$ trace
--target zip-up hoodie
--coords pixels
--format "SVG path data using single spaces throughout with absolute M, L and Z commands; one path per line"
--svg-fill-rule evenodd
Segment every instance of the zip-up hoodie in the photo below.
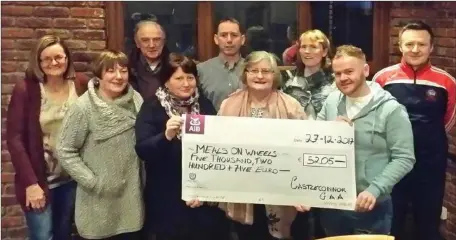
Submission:
M 377 199 L 389 196 L 394 185 L 398 183 L 402 178 L 412 170 L 415 161 L 412 127 L 407 113 L 405 107 L 398 103 L 396 99 L 388 92 L 382 89 L 378 83 L 374 82 L 366 82 L 371 90 L 373 96 L 369 103 L 356 115 L 351 119 L 354 124 L 355 132 L 355 153 L 356 185 L 358 194 L 363 191 L 367 191 L 374 195 Z M 338 115 L 347 117 L 346 106 L 346 97 L 338 90 L 331 93 L 325 102 L 323 107 L 318 116 L 317 120 L 335 121 Z

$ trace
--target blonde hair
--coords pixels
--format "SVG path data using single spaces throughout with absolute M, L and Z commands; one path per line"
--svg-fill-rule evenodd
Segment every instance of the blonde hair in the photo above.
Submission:
M 242 69 L 242 71 L 241 80 L 244 85 L 246 85 L 247 79 L 247 69 L 253 65 L 265 60 L 271 65 L 271 68 L 273 72 L 273 88 L 278 88 L 282 83 L 282 76 L 278 67 L 277 60 L 278 59 L 274 54 L 264 51 L 255 51 L 251 53 L 250 53 L 245 59 Z
M 352 45 L 342 45 L 338 47 L 337 47 L 335 55 L 333 59 L 336 59 L 344 56 L 348 56 L 357 58 L 363 61 L 364 62 L 366 62 L 366 57 L 362 49 Z
M 106 50 L 102 52 L 101 52 L 97 58 L 92 62 L 91 67 L 92 73 L 97 77 L 101 79 L 102 77 L 103 71 L 107 69 L 114 68 L 117 64 L 123 67 L 128 67 L 128 57 L 122 52 L 115 50 Z
M 60 37 L 53 35 L 45 35 L 40 38 L 37 42 L 35 46 L 30 53 L 29 63 L 25 73 L 27 79 L 34 79 L 42 82 L 46 82 L 46 77 L 42 69 L 40 64 L 41 60 L 40 57 L 42 52 L 47 48 L 56 44 L 60 45 L 63 49 L 66 56 L 66 60 L 67 64 L 66 69 L 63 75 L 63 79 L 74 79 L 75 75 L 75 71 L 73 63 L 72 56 L 68 47 L 65 43 Z
M 322 59 L 321 64 L 321 68 L 326 69 L 330 67 L 331 62 L 330 58 L 331 52 L 331 46 L 330 41 L 326 35 L 321 31 L 317 29 L 312 29 L 314 30 L 309 30 L 301 34 L 298 41 L 299 43 L 299 47 L 301 46 L 301 42 L 302 42 L 304 38 L 308 38 L 310 41 L 320 43 L 324 51 L 325 49 L 327 52 L 326 56 Z M 305 66 L 304 65 L 302 60 L 299 53 L 298 55 L 297 53 L 297 61 L 296 63 L 298 70 L 304 71 Z

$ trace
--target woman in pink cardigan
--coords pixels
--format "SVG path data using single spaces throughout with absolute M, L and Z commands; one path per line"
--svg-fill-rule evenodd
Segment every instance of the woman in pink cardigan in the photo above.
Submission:
M 308 119 L 299 102 L 292 97 L 278 90 L 281 83 L 281 76 L 274 56 L 268 52 L 262 51 L 255 51 L 246 57 L 241 77 L 241 81 L 245 85 L 244 89 L 234 93 L 222 102 L 220 110 L 218 114 L 222 116 L 231 116 L 265 118 L 292 119 Z M 236 231 L 240 240 L 249 240 L 290 239 L 290 227 L 296 215 L 296 211 L 295 207 L 232 203 L 219 203 L 219 207 L 226 211 L 227 215 L 235 221 Z

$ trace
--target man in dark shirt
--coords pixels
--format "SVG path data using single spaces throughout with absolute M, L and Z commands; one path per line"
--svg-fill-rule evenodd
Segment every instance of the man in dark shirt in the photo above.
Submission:
M 455 115 L 456 107 L 456 79 L 443 70 L 431 65 L 429 58 L 433 48 L 434 35 L 429 25 L 419 21 L 406 24 L 399 34 L 399 47 L 402 54 L 401 63 L 388 67 L 380 71 L 372 78 L 393 95 L 398 101 L 406 107 L 413 127 L 416 163 L 412 171 L 394 187 L 392 195 L 394 212 L 391 232 L 398 240 L 403 239 L 406 215 L 409 203 L 411 203 L 415 225 L 412 240 L 429 240 L 442 239 L 439 235 L 439 227 L 445 187 L 445 181 L 448 153 L 448 142 L 446 133 L 453 127 L 456 119 Z
M 134 31 L 134 39 L 136 47 L 132 51 L 129 57 L 130 63 L 129 69 L 130 73 L 130 83 L 134 89 L 138 91 L 144 99 L 146 99 L 154 95 L 159 86 L 159 80 L 164 70 L 161 63 L 168 60 L 169 51 L 166 46 L 166 35 L 164 29 L 160 24 L 153 20 L 142 20 L 136 24 Z

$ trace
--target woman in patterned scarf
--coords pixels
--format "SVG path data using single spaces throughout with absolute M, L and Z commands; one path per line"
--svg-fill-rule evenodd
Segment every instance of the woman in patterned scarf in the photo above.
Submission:
M 222 102 L 219 115 L 224 116 L 252 117 L 263 118 L 290 119 L 306 119 L 307 117 L 298 101 L 288 95 L 277 89 L 281 81 L 281 75 L 275 57 L 270 53 L 263 51 L 256 51 L 247 56 L 244 63 L 241 79 L 245 86 L 245 88 L 232 94 Z M 219 203 L 219 207 L 225 211 L 229 217 L 235 221 L 236 230 L 239 240 L 251 240 L 290 239 L 290 227 L 296 215 L 296 211 L 295 207 L 252 204 L 228 203 Z
M 324 33 L 319 30 L 310 30 L 305 32 L 301 35 L 297 44 L 299 45 L 299 50 L 296 61 L 296 70 L 292 71 L 287 71 L 288 78 L 283 87 L 283 91 L 289 94 L 298 100 L 304 108 L 306 113 L 310 119 L 315 119 L 318 113 L 321 109 L 323 103 L 330 92 L 336 89 L 334 83 L 334 78 L 330 69 L 330 42 Z
M 316 29 L 304 32 L 300 37 L 298 41 L 299 49 L 296 61 L 296 70 L 293 72 L 287 71 L 288 78 L 283 87 L 283 91 L 289 94 L 299 101 L 310 119 L 315 119 L 321 109 L 323 104 L 330 92 L 336 89 L 334 81 L 334 77 L 331 72 L 330 65 L 330 42 L 324 33 Z M 310 239 L 314 236 L 320 238 L 324 237 L 324 233 L 320 225 L 318 215 L 318 209 L 313 209 L 310 214 L 312 215 L 310 226 L 309 223 L 309 213 L 298 213 L 292 227 L 292 234 L 294 238 L 303 240 Z
M 164 80 L 153 97 L 145 101 L 139 113 L 136 125 L 136 152 L 145 161 L 146 171 L 146 216 L 147 220 L 146 227 L 151 233 L 156 234 L 156 240 L 180 239 L 185 240 L 201 240 L 224 239 L 228 237 L 228 225 L 223 223 L 227 221 L 223 212 L 216 207 L 201 203 L 197 200 L 185 202 L 181 200 L 182 162 L 181 126 L 183 121 L 181 115 L 187 114 L 215 115 L 216 111 L 210 101 L 202 95 L 198 88 L 197 69 L 194 61 L 180 54 L 170 53 L 168 62 L 164 66 Z

